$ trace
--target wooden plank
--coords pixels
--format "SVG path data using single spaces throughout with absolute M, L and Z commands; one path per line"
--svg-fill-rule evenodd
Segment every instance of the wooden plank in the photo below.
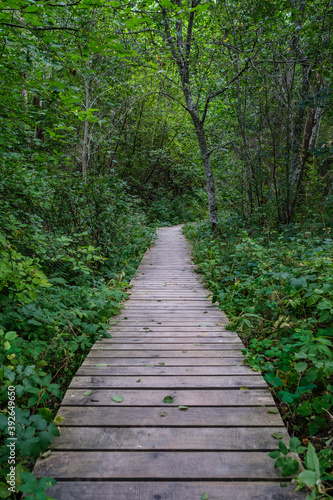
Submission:
M 181 482 L 143 481 L 139 482 L 129 481 L 106 481 L 92 482 L 88 481 L 76 482 L 62 481 L 47 491 L 49 496 L 63 500 L 76 500 L 80 499 L 89 500 L 101 499 L 106 500 L 199 500 L 204 493 L 208 495 L 210 500 L 295 500 L 304 499 L 304 493 L 295 491 L 295 485 L 284 480 L 282 488 L 278 482 L 225 482 L 219 481 Z
M 229 358 L 187 358 L 168 358 L 164 356 L 157 358 L 148 357 L 138 358 L 130 358 L 110 357 L 104 353 L 97 356 L 88 355 L 84 363 L 84 366 L 94 366 L 100 363 L 104 364 L 105 362 L 109 366 L 135 366 L 158 365 L 159 362 L 164 362 L 166 366 L 184 366 L 190 368 L 194 366 L 226 366 L 239 365 L 243 359 L 241 356 Z
M 264 406 L 274 406 L 274 401 L 268 389 L 263 388 L 261 389 L 242 390 L 224 389 L 223 390 L 211 389 L 202 390 L 194 389 L 188 390 L 184 389 L 178 390 L 172 389 L 167 391 L 173 398 L 173 403 L 169 404 L 162 402 L 166 395 L 165 390 L 155 389 L 148 389 L 143 392 L 133 389 L 124 389 L 120 392 L 124 399 L 125 406 L 145 406 L 178 407 L 178 405 L 193 406 L 208 406 L 213 407 L 232 406 L 236 407 L 243 406 L 259 407 Z M 115 395 L 115 390 L 101 389 L 95 389 L 92 395 L 88 396 L 84 395 L 86 389 L 68 389 L 65 395 L 62 406 L 104 406 L 119 407 L 119 403 L 114 402 L 111 397 Z
M 130 326 L 127 325 L 123 327 L 118 324 L 109 329 L 108 332 L 113 336 L 121 335 L 124 336 L 132 336 L 137 334 L 141 334 L 149 333 L 157 335 L 172 336 L 176 336 L 181 334 L 185 336 L 205 336 L 216 337 L 235 336 L 235 333 L 224 329 L 220 326 L 210 327 L 211 328 L 203 327 L 190 327 L 190 328 L 182 326 L 174 327 L 169 327 L 165 325 L 137 325 L 137 324 Z
M 225 375 L 247 375 L 249 376 L 258 375 L 258 372 L 253 371 L 250 367 L 244 365 L 214 366 L 194 366 L 190 368 L 185 366 L 173 367 L 175 366 L 156 365 L 152 367 L 148 366 L 139 366 L 123 367 L 105 366 L 108 364 L 99 363 L 95 363 L 89 366 L 85 364 L 78 370 L 77 375 L 97 375 L 95 376 L 107 375 L 148 376 L 164 375 L 168 376 L 173 375 L 179 376 L 208 375 L 214 375 L 218 376 Z M 103 366 L 98 366 L 102 364 Z
M 92 426 L 96 427 L 113 426 L 136 426 L 140 427 L 153 426 L 165 426 L 184 427 L 189 426 L 220 427 L 260 427 L 258 428 L 278 426 L 285 427 L 279 414 L 275 414 L 269 413 L 270 408 L 262 407 L 192 407 L 187 411 L 181 411 L 177 408 L 173 407 L 162 408 L 167 414 L 165 417 L 160 415 L 162 409 L 157 407 L 127 407 L 125 398 L 124 402 L 112 408 L 112 412 L 109 407 L 97 407 L 87 406 L 83 412 L 81 407 L 62 406 L 58 413 L 64 419 L 61 425 L 68 426 Z M 165 390 L 165 396 L 169 395 L 169 391 Z M 114 394 L 120 394 L 115 389 Z M 144 392 L 141 397 L 144 398 Z
M 134 388 L 138 389 L 147 388 L 212 388 L 216 387 L 223 388 L 237 388 L 244 387 L 248 388 L 267 387 L 266 383 L 261 375 L 255 375 L 251 376 L 243 375 L 209 376 L 184 376 L 180 377 L 176 376 L 141 376 L 138 380 L 137 376 L 98 376 L 75 376 L 70 384 L 70 388 Z
M 238 339 L 234 339 L 233 343 L 229 341 L 212 346 L 211 344 L 206 345 L 202 344 L 198 341 L 189 343 L 180 343 L 176 342 L 170 343 L 151 343 L 147 342 L 138 344 L 134 343 L 116 343 L 111 340 L 109 341 L 105 340 L 96 342 L 92 350 L 98 349 L 102 346 L 104 351 L 109 349 L 114 350 L 137 350 L 135 349 L 144 350 L 155 350 L 159 351 L 168 350 L 177 351 L 182 350 L 203 351 L 215 351 L 243 348 L 245 347 Z
M 217 321 L 219 322 L 209 321 L 205 320 L 205 318 L 197 319 L 189 319 L 183 318 L 177 321 L 173 319 L 172 321 L 168 318 L 163 318 L 164 322 L 159 320 L 160 319 L 146 318 L 147 319 L 141 318 L 143 319 L 131 320 L 132 321 L 126 320 L 122 322 L 121 326 L 125 326 L 126 328 L 135 326 L 148 327 L 157 327 L 158 325 L 162 325 L 165 327 L 176 327 L 180 328 L 187 327 L 191 327 L 192 331 L 195 329 L 204 328 L 206 329 L 214 327 L 220 327 L 226 326 L 229 322 Z M 115 322 L 110 322 L 111 326 L 119 323 L 119 319 Z
M 118 452 L 109 451 L 97 452 L 75 451 L 77 452 L 65 451 L 61 452 L 53 451 L 50 456 L 37 462 L 34 473 L 38 476 L 43 475 L 66 479 L 144 479 L 148 477 L 156 479 L 197 479 L 199 474 L 201 479 L 219 479 L 222 471 L 225 477 L 232 479 L 245 480 L 254 479 L 258 480 L 266 479 L 283 480 L 280 469 L 272 468 L 272 461 L 265 452 L 218 452 L 214 451 L 204 452 L 191 451 L 187 452 Z
M 205 358 L 242 357 L 241 349 L 218 351 L 213 349 L 209 351 L 197 351 L 193 350 L 177 351 L 166 351 L 160 352 L 152 350 L 120 350 L 108 349 L 104 348 L 95 348 L 91 350 L 88 356 L 91 357 L 114 357 L 121 358 L 119 357 L 134 358 L 136 357 L 143 358 L 141 357 L 158 359 L 163 362 L 163 360 L 159 358 L 190 358 L 192 357 Z
M 198 336 L 194 337 L 188 336 L 184 338 L 179 338 L 172 336 L 161 339 L 157 336 L 152 338 L 150 334 L 146 337 L 141 336 L 143 335 L 133 337 L 127 336 L 125 339 L 121 334 L 116 336 L 111 339 L 103 339 L 102 343 L 110 343 L 119 345 L 125 342 L 128 343 L 142 344 L 146 343 L 153 344 L 157 344 L 163 342 L 163 344 L 177 344 L 181 343 L 192 344 L 202 343 L 202 347 L 208 344 L 213 344 L 216 348 L 216 344 L 231 343 L 240 343 L 238 336 L 233 335 L 229 337 L 215 338 L 211 338 L 202 336 L 200 337 Z M 99 342 L 95 344 L 99 344 Z
M 107 450 L 189 450 L 244 451 L 249 450 L 269 451 L 277 449 L 277 440 L 271 435 L 275 433 L 282 434 L 284 442 L 289 442 L 289 437 L 287 431 L 278 427 L 267 428 L 264 434 L 260 428 L 229 428 L 227 433 L 224 428 L 199 428 L 195 427 L 179 428 L 162 428 L 158 427 L 148 428 L 117 428 L 63 427 L 61 431 L 61 437 L 50 447 L 54 450 L 90 450 L 94 451 Z

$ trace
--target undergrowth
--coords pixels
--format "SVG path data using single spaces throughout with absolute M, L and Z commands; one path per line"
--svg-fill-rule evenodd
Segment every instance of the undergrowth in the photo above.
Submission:
M 281 414 L 292 437 L 290 450 L 304 454 L 306 471 L 299 476 L 298 482 L 311 488 L 311 494 L 308 498 L 331 498 L 330 493 L 333 476 L 332 424 L 333 418 L 333 343 L 333 243 L 330 230 L 317 224 L 309 224 L 305 227 L 295 225 L 276 231 L 257 231 L 251 227 L 251 235 L 232 218 L 226 217 L 220 223 L 219 232 L 213 236 L 207 223 L 185 225 L 184 233 L 193 244 L 193 257 L 209 288 L 212 292 L 212 302 L 218 304 L 228 316 L 231 328 L 238 333 L 246 346 L 243 352 L 249 365 L 262 372 L 273 393 Z M 289 459 L 289 451 L 281 441 L 279 451 L 273 453 L 277 467 L 281 467 L 284 476 L 297 473 L 298 464 Z
M 18 498 L 24 492 L 28 499 L 42 500 L 48 498 L 45 489 L 55 482 L 50 477 L 38 481 L 31 471 L 36 458 L 51 453 L 48 449 L 54 436 L 59 435 L 56 413 L 65 391 L 73 376 L 98 337 L 109 336 L 107 330 L 110 317 L 119 313 L 123 300 L 127 298 L 125 290 L 143 255 L 154 237 L 154 230 L 148 227 L 139 200 L 129 195 L 124 182 L 110 177 L 96 178 L 90 184 L 83 184 L 73 176 L 39 174 L 28 169 L 15 167 L 12 171 L 6 170 L 0 182 L 0 193 L 3 201 L 0 211 L 0 377 L 1 381 L 0 398 L 1 405 L 0 422 L 0 498 Z M 11 488 L 11 457 L 15 458 L 15 487 Z M 12 452 L 14 435 L 16 439 Z

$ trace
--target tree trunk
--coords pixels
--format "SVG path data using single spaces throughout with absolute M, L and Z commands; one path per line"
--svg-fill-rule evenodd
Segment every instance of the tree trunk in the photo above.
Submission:
M 88 162 L 87 153 L 88 138 L 89 130 L 89 123 L 87 119 L 86 118 L 84 125 L 84 131 L 82 149 L 82 178 L 84 183 L 88 182 L 87 181 Z M 86 112 L 89 108 L 90 101 L 89 94 L 89 83 L 87 79 L 85 79 L 85 106 Z
M 193 35 L 194 16 L 195 16 L 194 8 L 199 5 L 200 0 L 192 0 L 191 5 L 192 9 L 189 14 L 185 41 L 183 38 L 183 25 L 181 20 L 177 19 L 175 26 L 176 34 L 175 38 L 171 34 L 171 29 L 169 19 L 166 8 L 162 6 L 161 8 L 164 21 L 165 39 L 170 48 L 173 60 L 177 65 L 187 109 L 191 117 L 197 138 L 206 178 L 206 185 L 208 197 L 209 211 L 209 217 L 213 232 L 217 231 L 218 218 L 215 191 L 214 178 L 210 160 L 210 155 L 204 129 L 205 113 L 201 121 L 199 116 L 198 105 L 194 103 L 191 90 L 190 67 L 190 58 Z M 181 0 L 174 0 L 174 4 L 181 8 Z
M 213 232 L 215 232 L 217 228 L 218 220 L 217 206 L 216 202 L 214 178 L 210 160 L 210 156 L 203 124 L 200 120 L 198 110 L 193 101 L 191 93 L 188 89 L 184 89 L 184 94 L 186 102 L 194 127 L 197 138 L 206 179 L 206 186 L 208 198 L 209 212 L 209 217 Z

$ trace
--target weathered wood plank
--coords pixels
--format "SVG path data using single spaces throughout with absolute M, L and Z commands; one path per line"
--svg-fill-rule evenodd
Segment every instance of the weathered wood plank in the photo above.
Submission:
M 78 370 L 77 375 L 89 375 L 94 376 L 108 375 L 113 376 L 117 375 L 126 376 L 149 376 L 164 375 L 168 376 L 173 375 L 179 376 L 208 375 L 215 375 L 219 376 L 224 375 L 245 375 L 252 376 L 258 374 L 251 369 L 251 368 L 244 365 L 212 366 L 194 366 L 190 368 L 188 367 L 172 367 L 158 364 L 153 367 L 148 366 L 136 367 L 127 367 L 99 366 L 102 365 L 108 365 L 103 363 L 95 363 L 89 366 L 85 364 Z
M 145 406 L 178 407 L 178 405 L 193 406 L 228 407 L 249 406 L 253 407 L 274 406 L 274 401 L 268 389 L 235 390 L 231 389 L 225 389 L 221 390 L 213 389 L 199 390 L 195 389 L 187 390 L 182 389 L 178 390 L 172 389 L 167 391 L 173 398 L 173 403 L 169 404 L 164 403 L 163 400 L 166 394 L 166 390 L 154 389 L 148 389 L 143 392 L 133 389 L 124 389 L 120 391 L 124 399 L 125 406 Z M 106 406 L 119 407 L 119 403 L 114 402 L 111 397 L 115 395 L 115 390 L 101 389 L 94 389 L 93 394 L 89 396 L 85 396 L 86 389 L 69 389 L 66 394 L 63 401 L 63 406 Z
M 166 366 L 184 366 L 190 368 L 194 366 L 226 366 L 239 365 L 243 359 L 241 356 L 229 358 L 226 357 L 222 358 L 185 358 L 187 359 L 170 357 L 168 358 L 164 356 L 157 358 L 148 357 L 136 358 L 130 358 L 110 357 L 106 354 L 101 353 L 100 355 L 96 356 L 88 355 L 84 363 L 84 366 L 94 366 L 100 363 L 104 364 L 105 362 L 109 366 L 144 366 L 151 365 L 156 366 L 160 362 L 164 362 Z
M 120 345 L 125 342 L 128 344 L 134 343 L 137 344 L 158 344 L 163 342 L 163 344 L 176 344 L 183 343 L 196 345 L 200 343 L 202 348 L 208 344 L 213 344 L 216 348 L 216 344 L 233 343 L 240 343 L 239 338 L 233 334 L 229 337 L 213 338 L 203 336 L 199 337 L 188 336 L 184 338 L 175 337 L 175 336 L 166 337 L 162 339 L 158 336 L 154 337 L 151 336 L 152 334 L 148 332 L 148 335 L 144 337 L 142 335 L 133 337 L 127 336 L 125 339 L 123 335 L 112 336 L 112 339 L 105 338 L 102 342 L 98 342 L 94 345 L 99 345 L 100 343 L 109 344 L 107 343 Z
M 108 349 L 104 347 L 99 348 L 95 348 L 91 350 L 88 356 L 91 357 L 114 357 L 121 358 L 119 357 L 133 358 L 137 357 L 142 358 L 142 357 L 154 359 L 161 358 L 183 358 L 183 359 L 195 357 L 200 358 L 217 358 L 236 357 L 243 358 L 243 356 L 240 349 L 218 351 L 213 349 L 209 351 L 198 351 L 190 349 L 179 351 L 165 351 L 161 352 L 153 350 L 122 350 Z M 160 359 L 158 360 L 162 361 L 164 360 Z
M 176 376 L 142 376 L 138 379 L 137 376 L 75 376 L 70 384 L 70 388 L 135 388 L 139 389 L 146 388 L 212 388 L 216 387 L 223 388 L 236 388 L 245 387 L 249 388 L 262 387 L 267 387 L 266 383 L 261 375 L 255 375 L 251 376 L 243 375 L 209 376 L 185 376 L 180 377 Z
M 156 350 L 160 351 L 165 350 L 186 350 L 201 351 L 201 352 L 205 350 L 209 351 L 216 350 L 227 350 L 239 348 L 244 348 L 244 346 L 239 340 L 235 339 L 233 342 L 229 342 L 219 343 L 213 346 L 211 344 L 207 345 L 202 344 L 198 341 L 190 343 L 185 344 L 176 342 L 164 344 L 165 343 L 150 343 L 148 342 L 139 344 L 131 343 L 127 343 L 118 344 L 114 342 L 104 340 L 96 343 L 92 350 L 98 349 L 102 346 L 105 351 L 109 349 L 114 350 L 133 350 L 137 349 L 142 350 Z
M 120 482 L 112 481 L 105 482 L 101 481 L 95 482 L 84 481 L 80 482 L 60 482 L 48 491 L 49 496 L 63 500 L 94 500 L 98 499 L 109 500 L 199 500 L 204 493 L 208 495 L 210 500 L 295 500 L 304 499 L 304 494 L 300 492 L 295 492 L 295 486 L 284 481 L 284 488 L 277 482 L 212 482 L 171 482 L 151 481 L 133 482 L 124 481 Z
M 63 427 L 61 431 L 61 435 L 51 448 L 55 450 L 83 450 L 87 451 L 114 450 L 191 450 L 240 451 L 252 450 L 269 451 L 277 449 L 277 440 L 271 435 L 277 433 L 283 436 L 283 441 L 287 442 L 289 437 L 287 431 L 278 427 L 267 428 L 264 434 L 260 428 L 229 428 L 227 433 L 223 428 L 198 428 L 194 427 L 182 428 L 162 428 L 158 427 L 152 428 L 117 428 Z
M 149 426 L 165 426 L 182 427 L 186 426 L 223 427 L 262 427 L 284 426 L 280 415 L 269 413 L 270 408 L 262 407 L 207 407 L 203 408 L 197 407 L 193 407 L 186 411 L 181 411 L 177 408 L 173 407 L 163 408 L 167 415 L 161 417 L 162 408 L 140 407 L 127 407 L 125 397 L 123 403 L 119 404 L 111 410 L 107 407 L 95 407 L 87 406 L 83 412 L 81 407 L 74 407 L 64 406 L 60 408 L 59 413 L 64 419 L 61 425 L 69 426 L 92 426 L 96 427 L 113 426 L 136 426 L 140 427 Z M 120 394 L 121 391 L 114 390 L 114 394 Z M 169 395 L 170 391 L 166 390 L 165 396 Z M 146 397 L 143 392 L 142 398 Z
M 219 479 L 223 470 L 223 476 L 231 479 L 245 480 L 254 479 L 258 480 L 266 479 L 283 480 L 280 469 L 272 468 L 272 461 L 266 453 L 260 452 L 253 453 L 249 452 L 226 452 L 206 451 L 198 452 L 194 451 L 186 452 L 106 452 L 67 451 L 59 452 L 53 451 L 50 456 L 41 461 L 37 462 L 35 469 L 35 475 L 48 475 L 55 478 L 70 479 L 132 479 L 139 478 L 144 479 L 148 478 L 161 479 L 197 479 L 198 475 L 203 479 Z

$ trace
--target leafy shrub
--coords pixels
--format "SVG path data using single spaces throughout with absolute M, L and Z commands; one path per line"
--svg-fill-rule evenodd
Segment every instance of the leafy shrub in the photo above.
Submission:
M 8 400 L 8 388 L 15 387 L 16 439 L 16 492 L 26 493 L 30 499 L 46 499 L 45 488 L 54 481 L 48 478 L 38 481 L 30 471 L 37 456 L 45 454 L 54 436 L 58 434 L 56 412 L 65 390 L 91 347 L 99 336 L 108 336 L 109 317 L 118 313 L 127 297 L 125 290 L 144 252 L 153 240 L 153 230 L 146 226 L 146 217 L 139 207 L 140 201 L 128 194 L 125 183 L 113 177 L 96 178 L 89 184 L 83 185 L 75 175 L 59 174 L 57 176 L 42 174 L 24 167 L 14 167 L 5 171 L 0 182 L 0 193 L 4 201 L 0 211 L 1 230 L 0 241 L 0 398 L 2 410 L 0 414 L 0 498 L 11 496 L 6 483 L 9 471 L 11 416 L 12 408 Z
M 333 355 L 332 350 L 333 342 L 333 262 L 332 258 L 333 242 L 331 238 L 319 235 L 320 228 L 312 232 L 304 228 L 290 227 L 280 232 L 260 233 L 256 237 L 252 227 L 250 238 L 249 232 L 231 225 L 229 218 L 222 220 L 218 236 L 212 235 L 208 224 L 187 225 L 184 232 L 194 245 L 193 255 L 213 295 L 212 302 L 218 302 L 230 320 L 230 327 L 239 333 L 246 346 L 244 352 L 250 365 L 263 373 L 272 390 L 283 417 L 288 420 L 293 432 L 302 440 L 314 442 L 326 457 L 326 465 L 332 469 L 331 455 L 325 455 L 333 410 Z M 331 479 L 330 474 L 326 474 L 325 479 Z

